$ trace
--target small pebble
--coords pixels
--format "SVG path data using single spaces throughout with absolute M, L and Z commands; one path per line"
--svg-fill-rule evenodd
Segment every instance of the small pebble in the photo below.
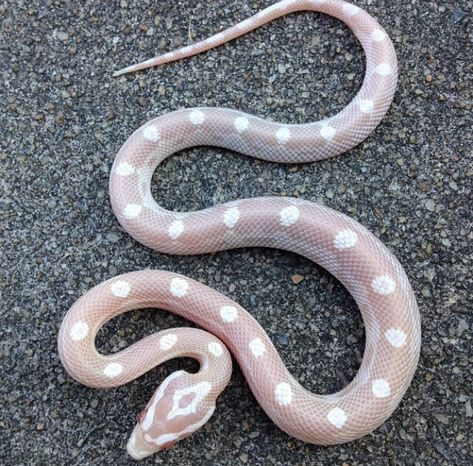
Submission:
M 106 235 L 107 240 L 113 243 L 115 243 L 119 241 L 120 240 L 120 236 L 116 233 L 115 232 L 111 232 Z
M 436 208 L 435 200 L 429 199 L 424 202 L 424 204 L 425 208 L 429 211 L 431 212 L 435 212 Z
M 65 41 L 69 38 L 69 34 L 67 32 L 59 31 L 57 33 L 57 38 L 63 41 Z
M 288 336 L 285 334 L 281 334 L 283 335 L 278 335 L 277 338 L 278 343 L 284 346 L 286 346 L 288 344 L 289 340 Z
M 305 278 L 303 275 L 297 274 L 295 274 L 291 276 L 291 280 L 294 284 L 298 284 L 302 282 Z
M 464 332 L 468 330 L 469 330 L 469 325 L 465 318 L 464 320 L 463 318 L 459 320 L 457 329 L 457 333 L 458 337 L 461 337 Z
M 450 22 L 453 24 L 457 24 L 464 18 L 466 14 L 464 11 L 458 9 L 454 9 L 450 17 Z

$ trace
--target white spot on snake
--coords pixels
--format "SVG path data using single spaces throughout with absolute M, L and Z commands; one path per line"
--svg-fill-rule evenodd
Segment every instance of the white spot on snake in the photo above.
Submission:
M 371 285 L 375 293 L 386 296 L 391 294 L 395 292 L 396 286 L 396 282 L 388 275 L 381 275 L 383 276 L 378 276 L 373 279 Z
M 385 398 L 389 396 L 391 392 L 389 383 L 384 379 L 377 379 L 373 381 L 372 387 L 372 391 L 373 395 L 377 398 Z
M 223 220 L 225 225 L 229 228 L 233 228 L 237 223 L 240 217 L 240 213 L 238 208 L 237 207 L 233 207 L 226 210 L 223 216 Z
M 220 308 L 220 315 L 222 319 L 226 322 L 232 322 L 236 320 L 238 316 L 238 311 L 236 307 L 232 306 L 225 305 Z
M 295 206 L 289 206 L 284 208 L 283 208 L 280 213 L 280 221 L 283 226 L 289 226 L 297 222 L 298 219 L 300 215 L 299 209 Z
M 324 139 L 328 141 L 332 140 L 336 133 L 336 129 L 331 126 L 327 125 L 323 125 L 320 130 L 320 134 Z
M 255 338 L 249 342 L 249 347 L 256 359 L 257 358 L 261 356 L 266 352 L 266 348 L 264 344 L 260 338 Z
M 377 42 L 381 42 L 385 40 L 386 38 L 386 33 L 380 29 L 375 29 L 371 34 L 370 36 L 373 41 Z
M 177 335 L 172 333 L 169 333 L 160 338 L 159 343 L 162 350 L 166 351 L 172 348 L 176 343 L 178 339 Z
M 290 130 L 287 128 L 280 128 L 276 133 L 276 138 L 278 143 L 281 144 L 286 144 L 289 139 L 290 139 Z
M 388 63 L 382 63 L 376 66 L 376 73 L 382 76 L 387 76 L 393 73 L 393 67 Z
M 288 405 L 292 402 L 293 396 L 291 386 L 288 384 L 290 383 L 282 382 L 276 386 L 275 391 L 275 398 L 279 405 L 283 406 L 287 406 Z
M 114 282 L 111 286 L 111 290 L 112 294 L 116 297 L 123 298 L 127 297 L 131 289 L 131 287 L 129 283 L 123 280 L 122 280 Z
M 143 131 L 143 135 L 146 140 L 153 142 L 157 142 L 160 138 L 160 133 L 158 129 L 154 126 L 147 126 Z
M 176 220 L 169 226 L 168 231 L 169 236 L 174 240 L 176 239 L 183 233 L 184 229 L 184 225 L 183 221 L 179 220 Z
M 356 243 L 358 238 L 356 233 L 350 229 L 345 229 L 338 232 L 335 237 L 333 243 L 336 248 L 340 250 L 349 248 L 353 247 Z
M 193 110 L 189 115 L 189 119 L 192 124 L 196 125 L 200 125 L 204 123 L 205 119 L 205 115 L 202 111 L 198 110 Z
M 106 377 L 110 378 L 114 378 L 118 376 L 122 373 L 124 367 L 120 364 L 115 362 L 109 364 L 104 368 L 103 372 Z
M 220 357 L 223 353 L 223 349 L 221 345 L 217 342 L 213 341 L 208 344 L 208 349 L 210 353 L 217 357 Z
M 347 416 L 344 410 L 338 407 L 334 407 L 327 415 L 327 418 L 330 423 L 337 428 L 342 428 L 345 423 L 347 419 Z
M 127 204 L 125 208 L 122 213 L 123 215 L 129 219 L 135 218 L 136 217 L 141 213 L 142 209 L 143 206 L 138 204 Z
M 343 5 L 343 12 L 348 16 L 355 16 L 360 10 L 360 8 L 352 4 L 347 3 Z
M 369 99 L 360 99 L 359 104 L 360 111 L 363 113 L 371 113 L 374 108 L 374 104 L 373 100 Z
M 389 328 L 391 329 L 386 330 L 384 334 L 387 340 L 393 347 L 398 348 L 402 347 L 405 344 L 406 340 L 406 336 L 405 332 L 400 329 L 393 328 Z
M 248 128 L 249 124 L 249 120 L 245 117 L 236 117 L 234 121 L 234 125 L 237 132 L 241 134 L 242 133 Z
M 125 162 L 123 162 L 118 165 L 116 172 L 119 176 L 128 176 L 134 173 L 135 169 L 133 165 L 129 163 Z
M 170 290 L 173 295 L 177 297 L 182 297 L 186 295 L 188 290 L 189 285 L 187 281 L 183 279 L 179 278 L 172 278 L 170 286 Z
M 89 327 L 87 323 L 83 321 L 82 321 L 75 323 L 72 327 L 70 332 L 70 336 L 73 341 L 80 341 L 84 339 L 87 335 L 89 330 Z

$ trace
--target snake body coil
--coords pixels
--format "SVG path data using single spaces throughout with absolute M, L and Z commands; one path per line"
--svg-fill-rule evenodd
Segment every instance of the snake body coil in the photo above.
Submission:
M 383 118 L 392 100 L 397 80 L 396 54 L 387 34 L 372 17 L 360 8 L 340 0 L 285 0 L 208 39 L 120 71 L 117 75 L 169 62 L 202 52 L 248 32 L 280 16 L 299 10 L 319 11 L 339 18 L 352 29 L 366 53 L 366 75 L 363 85 L 351 103 L 339 113 L 323 121 L 298 125 L 282 125 L 234 110 L 219 108 L 192 108 L 169 113 L 147 123 L 129 138 L 118 153 L 111 171 L 110 193 L 113 210 L 122 226 L 138 241 L 152 248 L 171 254 L 197 254 L 249 246 L 278 248 L 301 254 L 325 268 L 345 285 L 360 307 L 366 330 L 366 349 L 358 374 L 347 387 L 332 395 L 316 395 L 307 391 L 291 376 L 266 333 L 247 311 L 223 295 L 189 278 L 163 271 L 140 271 L 116 277 L 95 287 L 76 302 L 65 317 L 59 335 L 59 352 L 64 366 L 75 379 L 92 387 L 111 387 L 126 383 L 165 361 L 179 356 L 190 356 L 202 363 L 199 372 L 193 375 L 182 371 L 171 374 L 160 386 L 141 415 L 128 444 L 129 454 L 138 459 L 165 448 L 201 427 L 212 416 L 216 399 L 229 380 L 231 371 L 230 351 L 237 360 L 257 400 L 271 419 L 284 431 L 307 442 L 325 445 L 350 441 L 372 431 L 393 412 L 407 388 L 414 373 L 420 351 L 420 320 L 415 298 L 403 269 L 382 243 L 358 223 L 335 211 L 301 199 L 268 197 L 238 200 L 199 211 L 186 213 L 171 212 L 159 206 L 152 197 L 150 187 L 152 175 L 160 162 L 177 151 L 199 145 L 222 147 L 275 162 L 290 163 L 321 160 L 344 152 L 364 140 Z M 94 339 L 101 326 L 115 316 L 128 310 L 148 307 L 164 308 L 193 321 L 210 333 L 193 329 L 172 329 L 154 334 L 113 355 L 103 356 L 95 350 Z

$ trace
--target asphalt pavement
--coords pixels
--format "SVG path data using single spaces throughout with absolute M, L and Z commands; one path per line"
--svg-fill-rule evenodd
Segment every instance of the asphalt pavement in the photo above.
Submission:
M 290 123 L 315 121 L 343 109 L 363 83 L 364 53 L 349 29 L 334 18 L 308 12 L 289 15 L 237 40 L 196 57 L 118 79 L 111 76 L 119 68 L 206 37 L 270 5 L 272 1 L 181 1 L 119 0 L 112 2 L 56 0 L 0 1 L 0 105 L 1 218 L 0 465 L 132 465 L 124 447 L 136 420 L 157 384 L 176 368 L 196 368 L 192 360 L 170 362 L 124 387 L 102 391 L 81 386 L 69 377 L 58 360 L 56 337 L 63 316 L 78 297 L 94 285 L 121 273 L 150 267 L 183 273 L 221 291 L 248 309 L 267 330 L 291 371 L 307 389 L 326 394 L 342 388 L 355 374 L 363 354 L 364 330 L 357 307 L 345 289 L 327 272 L 303 258 L 282 251 L 249 249 L 198 256 L 180 257 L 161 254 L 137 243 L 119 227 L 108 200 L 108 176 L 115 154 L 131 133 L 151 118 L 182 107 L 221 106 L 243 110 L 272 120 Z M 349 215 L 370 229 L 392 250 L 406 270 L 418 299 L 423 325 L 422 357 L 412 384 L 394 415 L 372 434 L 349 444 L 329 447 L 309 446 L 281 432 L 258 406 L 236 365 L 231 383 L 218 402 L 216 413 L 201 432 L 141 464 L 190 465 L 472 465 L 472 290 L 473 60 L 472 1 L 417 1 L 360 0 L 356 3 L 378 18 L 394 41 L 400 65 L 399 87 L 390 111 L 373 135 L 349 153 L 320 163 L 286 166 L 258 161 L 218 148 L 194 148 L 171 157 L 159 169 L 153 180 L 153 193 L 165 208 L 188 211 L 243 197 L 262 195 L 295 196 L 321 203 Z M 168 314 L 140 310 L 113 320 L 99 336 L 99 349 L 114 352 L 158 328 L 189 323 Z

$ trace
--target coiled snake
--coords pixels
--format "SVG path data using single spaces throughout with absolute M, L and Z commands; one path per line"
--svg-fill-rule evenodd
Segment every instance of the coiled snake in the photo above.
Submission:
M 205 40 L 120 71 L 116 75 L 170 62 L 202 52 L 246 33 L 278 17 L 299 10 L 317 11 L 334 16 L 347 24 L 359 40 L 366 54 L 366 74 L 362 87 L 346 108 L 324 121 L 297 125 L 274 123 L 239 111 L 221 108 L 191 108 L 168 113 L 145 124 L 127 140 L 117 155 L 111 171 L 110 193 L 113 209 L 121 225 L 139 242 L 168 254 L 197 254 L 249 246 L 278 248 L 301 254 L 325 268 L 345 285 L 360 307 L 366 330 L 366 349 L 360 369 L 352 382 L 337 393 L 323 396 L 309 393 L 291 376 L 263 328 L 241 307 L 227 297 L 191 279 L 170 272 L 147 270 L 118 276 L 93 288 L 74 304 L 63 321 L 59 336 L 59 353 L 65 368 L 79 382 L 94 387 L 109 387 L 125 384 L 165 361 L 179 356 L 191 356 L 202 364 L 195 375 L 180 370 L 166 378 L 143 411 L 128 443 L 128 452 L 138 460 L 158 450 L 168 448 L 203 425 L 213 413 L 216 399 L 229 380 L 231 372 L 230 351 L 237 360 L 253 393 L 269 417 L 284 431 L 306 442 L 326 445 L 351 441 L 375 429 L 393 412 L 407 388 L 414 373 L 420 350 L 420 319 L 413 291 L 401 266 L 381 242 L 357 222 L 328 208 L 301 199 L 268 197 L 237 200 L 195 212 L 177 213 L 162 208 L 153 199 L 150 189 L 152 175 L 160 162 L 173 153 L 194 146 L 218 146 L 274 162 L 293 163 L 321 160 L 347 151 L 365 139 L 381 121 L 391 103 L 397 82 L 397 59 L 392 43 L 383 28 L 365 11 L 342 0 L 283 0 L 240 23 Z M 148 307 L 166 309 L 191 320 L 209 332 L 193 329 L 170 329 L 154 334 L 115 354 L 103 356 L 95 348 L 95 336 L 102 325 L 115 316 L 128 310 Z

